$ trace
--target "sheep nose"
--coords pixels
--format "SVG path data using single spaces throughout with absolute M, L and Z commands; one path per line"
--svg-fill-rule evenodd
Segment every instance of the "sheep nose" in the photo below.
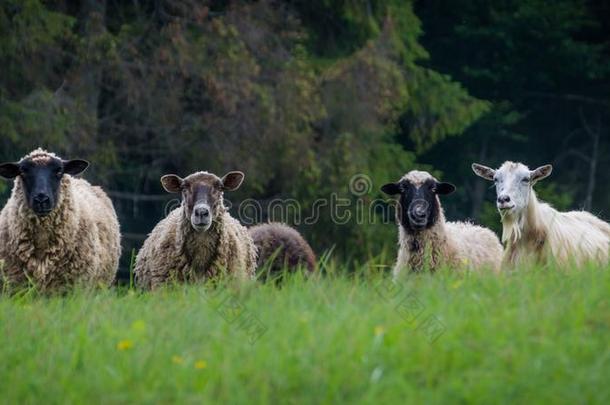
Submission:
M 421 218 L 425 217 L 425 209 L 421 206 L 417 206 L 419 207 L 415 207 L 413 211 L 414 216 Z
M 208 219 L 210 215 L 210 213 L 209 208 L 205 207 L 199 207 L 195 209 L 195 215 L 200 218 L 203 219 Z
M 427 206 L 425 202 L 421 201 L 417 201 L 411 204 L 409 211 L 409 215 L 414 219 L 418 221 L 422 221 L 426 219 L 427 215 Z
M 50 202 L 50 198 L 45 194 L 42 193 L 38 194 L 34 197 L 34 202 L 41 205 L 45 205 L 49 203 Z
M 497 202 L 501 204 L 505 204 L 509 202 L 510 202 L 510 197 L 507 195 L 501 195 L 497 197 Z

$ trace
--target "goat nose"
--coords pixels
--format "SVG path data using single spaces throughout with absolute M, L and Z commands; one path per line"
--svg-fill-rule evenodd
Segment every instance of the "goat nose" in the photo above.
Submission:
M 501 195 L 497 198 L 497 202 L 500 203 L 506 203 L 510 202 L 510 197 L 507 195 Z

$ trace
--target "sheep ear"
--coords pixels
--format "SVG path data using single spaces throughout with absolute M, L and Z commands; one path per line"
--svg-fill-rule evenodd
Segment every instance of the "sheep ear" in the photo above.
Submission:
M 0 177 L 2 177 L 6 179 L 13 179 L 20 175 L 21 171 L 18 163 L 3 163 L 5 164 L 0 164 Z
M 245 176 L 243 172 L 237 171 L 233 171 L 228 173 L 222 178 L 223 190 L 226 191 L 233 191 L 238 189 L 241 185 L 243 181 Z
M 76 160 L 63 161 L 63 167 L 64 173 L 75 176 L 84 172 L 90 165 L 88 161 L 83 160 L 79 159 L 74 159 Z
M 401 193 L 400 188 L 398 183 L 387 183 L 381 187 L 381 191 L 389 195 L 396 195 Z
M 547 177 L 551 174 L 553 169 L 552 165 L 548 164 L 543 166 L 539 167 L 532 171 L 530 171 L 530 179 L 532 183 L 534 183 L 543 179 Z
M 438 195 L 447 195 L 453 193 L 456 189 L 456 188 L 453 184 L 444 182 L 438 182 L 436 185 L 435 189 L 435 193 Z
M 183 183 L 183 179 L 176 175 L 170 174 L 171 175 L 166 175 L 161 178 L 161 182 L 164 189 L 169 193 L 177 193 L 181 192 L 182 187 Z
M 471 167 L 472 167 L 473 172 L 478 176 L 483 178 L 487 180 L 493 181 L 494 176 L 496 171 L 495 170 L 491 168 L 477 163 L 473 163 Z

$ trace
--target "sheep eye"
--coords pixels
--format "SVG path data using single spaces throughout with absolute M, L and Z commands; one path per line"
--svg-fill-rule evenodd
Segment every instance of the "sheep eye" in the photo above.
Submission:
M 522 180 L 523 183 L 528 183 L 530 179 L 528 178 L 530 177 L 524 177 Z

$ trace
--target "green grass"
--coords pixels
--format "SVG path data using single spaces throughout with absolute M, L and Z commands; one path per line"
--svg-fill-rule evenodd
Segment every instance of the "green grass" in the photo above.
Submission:
M 535 269 L 496 276 L 488 274 L 459 275 L 449 271 L 409 277 L 396 289 L 389 289 L 388 277 L 361 272 L 359 276 L 331 275 L 310 280 L 292 277 L 280 289 L 270 284 L 255 284 L 237 289 L 229 287 L 207 290 L 202 286 L 179 286 L 148 294 L 120 291 L 76 292 L 66 296 L 42 297 L 31 294 L 0 298 L 0 401 L 4 403 L 125 403 L 129 402 L 244 403 L 565 403 L 610 403 L 610 269 L 591 268 L 576 273 Z M 429 329 L 428 319 L 435 319 L 445 333 Z M 254 343 L 257 327 L 267 329 Z M 227 298 L 240 305 L 228 308 Z M 409 305 L 396 308 L 403 297 Z

